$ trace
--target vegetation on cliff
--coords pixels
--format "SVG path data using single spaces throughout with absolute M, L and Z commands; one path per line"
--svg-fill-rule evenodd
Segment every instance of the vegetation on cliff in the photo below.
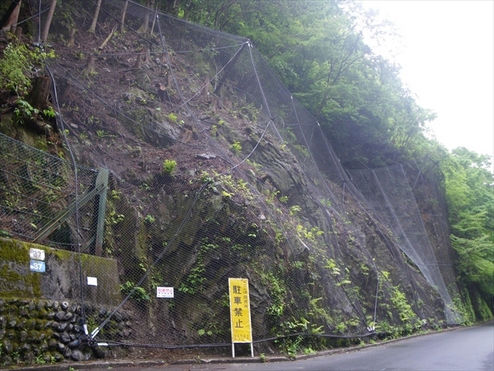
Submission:
M 284 351 L 291 352 L 331 345 L 323 334 L 357 334 L 373 328 L 386 335 L 406 334 L 451 320 L 474 321 L 491 317 L 493 258 L 493 179 L 485 167 L 488 159 L 460 149 L 451 154 L 424 134 L 424 123 L 434 115 L 417 105 L 398 79 L 397 67 L 375 55 L 364 42 L 356 26 L 363 18 L 346 2 L 204 1 L 147 1 L 180 17 L 176 19 L 159 13 L 132 2 L 114 1 L 100 8 L 91 2 L 91 14 L 78 0 L 58 3 L 44 47 L 32 44 L 34 32 L 28 25 L 18 26 L 22 31 L 2 36 L 3 61 L 0 65 L 2 107 L 1 132 L 20 140 L 27 131 L 35 139 L 30 142 L 68 161 L 74 169 L 81 165 L 110 168 L 102 251 L 95 249 L 89 233 L 96 207 L 86 205 L 76 220 L 68 219 L 48 241 L 72 250 L 81 249 L 117 260 L 125 308 L 141 315 L 144 325 L 130 342 L 181 344 L 221 342 L 228 338 L 228 302 L 225 298 L 227 277 L 249 277 L 251 286 L 254 332 L 261 338 L 294 334 L 315 335 L 313 343 L 297 336 L 284 342 Z M 35 222 L 18 232 L 28 214 L 54 219 L 79 193 L 90 189 L 77 171 L 55 184 L 40 185 L 40 179 L 47 179 L 45 161 L 22 162 L 22 156 L 8 156 L 11 144 L 3 144 L 0 198 L 3 202 L 0 228 L 5 235 L 36 236 L 40 227 Z M 422 229 L 434 243 L 435 255 L 444 258 L 440 269 L 448 290 L 441 295 L 411 254 L 403 254 L 401 239 L 374 206 L 363 198 L 344 170 L 385 166 L 402 162 L 399 173 L 408 193 L 396 188 L 392 195 L 405 194 L 403 214 L 420 213 Z M 161 301 L 154 296 L 157 286 L 175 286 L 176 300 Z M 182 18 L 250 38 L 246 39 L 183 22 Z M 453 257 L 445 215 L 449 208 L 453 245 L 461 259 Z M 293 99 L 272 70 L 312 115 Z M 252 46 L 252 41 L 271 65 L 272 71 Z M 23 6 L 19 16 L 29 18 L 31 9 Z M 459 270 L 459 290 L 452 264 Z M 455 305 L 444 300 L 451 295 Z
M 291 92 L 317 117 L 341 160 L 347 168 L 380 167 L 398 162 L 407 163 L 420 162 L 425 156 L 436 162 L 444 174 L 443 192 L 447 194 L 448 213 L 452 229 L 451 241 L 459 254 L 458 267 L 461 282 L 472 287 L 474 297 L 479 290 L 484 314 L 477 313 L 477 318 L 486 318 L 492 315 L 484 309 L 487 303 L 492 303 L 494 274 L 494 239 L 493 232 L 494 183 L 493 174 L 489 171 L 493 158 L 460 148 L 449 154 L 440 144 L 428 138 L 425 123 L 435 118 L 434 113 L 417 105 L 412 93 L 406 89 L 398 76 L 399 66 L 374 54 L 363 38 L 363 34 L 370 35 L 379 45 L 396 36 L 390 24 L 378 22 L 372 11 L 365 11 L 359 4 L 352 1 L 334 1 L 325 3 L 274 1 L 260 3 L 256 1 L 217 1 L 206 4 L 193 0 L 168 3 L 167 10 L 180 17 L 252 39 Z

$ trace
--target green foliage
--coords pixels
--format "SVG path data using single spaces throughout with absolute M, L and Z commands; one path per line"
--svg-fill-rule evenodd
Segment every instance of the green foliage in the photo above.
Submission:
M 462 238 L 451 235 L 452 245 L 454 249 L 458 252 L 458 266 L 463 282 L 476 284 L 487 297 L 494 295 L 494 288 L 492 282 L 494 282 L 494 273 L 493 244 L 486 235 L 481 237 L 472 239 Z
M 16 102 L 16 109 L 15 107 L 14 112 L 15 122 L 18 124 L 24 124 L 26 119 L 33 120 L 35 119 L 39 112 L 39 110 L 35 108 L 28 102 L 22 99 L 18 99 Z
M 238 110 L 238 113 L 251 121 L 255 122 L 256 121 L 259 114 L 259 112 L 255 106 L 253 105 L 255 104 L 249 104 L 249 105 L 242 107 Z
M 138 302 L 143 303 L 148 302 L 151 300 L 150 296 L 146 291 L 144 288 L 135 285 L 135 283 L 128 281 L 125 282 L 125 283 L 120 286 L 121 292 L 125 295 L 129 295 L 129 293 L 131 298 L 132 298 Z
M 400 320 L 404 323 L 410 322 L 417 319 L 416 315 L 408 301 L 405 294 L 401 291 L 399 287 L 393 287 L 391 299 L 392 303 L 393 303 L 394 309 L 398 311 L 400 318 Z
M 317 227 L 313 227 L 309 229 L 303 225 L 299 224 L 296 227 L 296 232 L 299 237 L 299 238 L 308 240 L 312 242 L 316 242 L 317 237 L 318 237 L 324 234 L 324 232 Z
M 177 163 L 175 160 L 165 159 L 163 163 L 163 172 L 164 170 L 165 174 L 172 175 L 176 168 L 177 164 Z
M 36 48 L 31 50 L 25 44 L 19 43 L 9 43 L 5 49 L 3 57 L 0 61 L 0 86 L 14 93 L 19 96 L 25 95 L 31 87 L 31 78 L 36 76 L 34 71 L 41 70 L 44 66 L 44 60 L 47 58 L 55 58 L 54 51 L 48 53 Z
M 214 124 L 211 126 L 210 133 L 212 137 L 216 137 L 217 136 L 217 132 L 218 126 L 215 124 Z
M 461 280 L 470 287 L 480 291 L 482 302 L 488 302 L 494 293 L 494 243 L 494 181 L 493 174 L 489 171 L 490 161 L 489 156 L 479 155 L 464 148 L 459 148 L 454 150 L 452 154 L 442 161 L 441 165 L 445 177 L 446 195 L 448 203 L 449 219 L 452 229 L 451 241 L 453 247 L 458 253 L 458 260 L 457 265 Z M 472 303 L 480 315 L 479 303 Z
M 125 215 L 123 214 L 119 214 L 112 210 L 108 212 L 108 216 L 107 221 L 110 225 L 116 225 L 124 221 L 125 219 Z
M 154 224 L 156 220 L 155 217 L 149 214 L 144 218 L 145 223 L 150 224 Z
M 212 330 L 199 329 L 198 331 L 198 335 L 201 336 L 207 335 L 209 336 L 213 335 L 213 334 Z
M 291 338 L 286 339 L 283 344 L 283 348 L 286 353 L 291 357 L 293 357 L 298 353 L 301 348 L 301 343 L 302 343 L 304 339 L 302 335 L 298 335 L 298 336 Z
M 49 108 L 42 110 L 43 115 L 48 118 L 55 118 L 56 114 L 55 109 L 54 111 L 53 107 L 49 107 Z
M 25 124 L 26 120 L 30 121 L 34 121 L 38 119 L 40 114 L 45 118 L 49 119 L 55 117 L 56 113 L 52 107 L 47 108 L 42 110 L 41 111 L 33 107 L 30 103 L 23 99 L 20 98 L 16 100 L 16 106 L 14 110 L 14 122 L 17 124 Z
M 339 276 L 341 272 L 341 271 L 337 266 L 336 261 L 333 259 L 327 259 L 326 262 L 325 268 L 329 270 L 332 276 Z
M 298 214 L 302 209 L 299 205 L 294 205 L 290 207 L 289 212 L 291 216 L 294 216 Z
M 354 167 L 364 164 L 378 166 L 410 156 L 415 146 L 427 141 L 423 134 L 424 124 L 435 117 L 432 113 L 418 106 L 413 96 L 401 82 L 397 66 L 372 52 L 371 48 L 364 42 L 363 33 L 372 35 L 373 39 L 385 42 L 398 36 L 390 24 L 380 22 L 376 15 L 366 11 L 357 2 L 312 2 L 243 0 L 226 5 L 224 1 L 194 1 L 176 5 L 170 10 L 195 22 L 248 38 L 253 42 L 292 94 L 314 114 L 329 137 L 333 139 L 332 143 L 343 162 Z M 254 121 L 257 116 L 257 109 L 248 106 L 240 109 L 239 113 Z M 300 154 L 308 155 L 307 150 L 299 145 Z
M 383 270 L 383 271 L 378 272 L 379 278 L 380 283 L 384 282 L 388 282 L 390 280 L 389 275 L 390 277 L 390 272 L 386 271 Z
M 221 193 L 224 198 L 229 199 L 231 198 L 233 194 L 228 192 L 224 190 L 223 189 Z
M 296 318 L 292 316 L 289 320 L 284 321 L 281 325 L 284 334 L 287 335 L 299 333 L 304 333 L 308 335 L 319 335 L 323 333 L 323 326 L 313 324 L 305 317 Z M 305 346 L 305 337 L 301 335 L 285 338 L 282 343 L 282 349 L 290 356 L 294 356 L 301 351 L 307 354 L 315 353 L 311 346 Z
M 260 270 L 259 272 L 262 284 L 263 283 L 267 289 L 268 287 L 268 292 L 271 298 L 271 303 L 266 312 L 271 316 L 278 319 L 281 318 L 284 313 L 286 305 L 285 299 L 286 291 L 285 285 L 279 277 L 272 272 L 266 272 Z
M 235 195 L 240 195 L 246 199 L 251 200 L 255 199 L 254 195 L 249 187 L 248 183 L 239 178 L 235 178 L 230 175 L 221 175 L 217 177 L 218 183 L 223 187 L 222 194 L 224 198 L 230 198 Z M 206 179 L 211 179 L 210 177 Z
M 120 200 L 122 192 L 114 189 L 112 189 L 110 193 L 110 195 L 111 199 L 116 200 Z
M 235 154 L 239 154 L 241 152 L 242 148 L 241 144 L 237 141 L 230 146 L 231 151 Z
M 139 188 L 143 190 L 149 191 L 150 189 L 151 191 L 151 187 L 148 183 L 144 182 L 140 185 L 140 187 Z
M 179 285 L 178 290 L 180 292 L 193 295 L 202 290 L 202 287 L 207 278 L 204 275 L 205 270 L 205 266 L 203 262 L 198 262 L 190 271 L 186 279 Z
M 213 181 L 213 177 L 206 171 L 202 170 L 200 174 L 200 181 L 203 183 L 212 183 Z
M 170 113 L 166 116 L 170 121 L 175 123 L 175 121 L 176 123 L 178 118 L 177 115 L 171 112 L 172 113 Z
M 476 319 L 475 313 L 467 291 L 465 294 L 466 300 L 462 300 L 462 299 L 459 295 L 455 295 L 452 299 L 453 300 L 454 308 L 452 308 L 460 314 L 464 325 L 470 325 L 474 323 Z
M 110 135 L 107 131 L 103 130 L 96 130 L 96 135 L 100 138 L 106 138 L 111 137 L 111 133 Z
M 204 255 L 211 251 L 218 249 L 220 245 L 210 242 L 206 237 L 201 243 L 195 264 L 193 265 L 188 274 L 178 287 L 178 291 L 183 293 L 192 295 L 202 291 L 204 289 L 204 285 L 207 280 L 206 275 L 205 277 L 206 267 L 204 261 Z
M 38 365 L 42 365 L 46 364 L 46 362 L 44 358 L 43 354 L 38 354 L 35 359 L 34 363 Z
M 0 85 L 18 95 L 25 95 L 31 86 L 31 82 L 28 72 L 31 66 L 31 62 L 29 56 L 30 53 L 25 44 L 14 44 L 10 43 L 4 50 L 4 57 L 0 61 Z

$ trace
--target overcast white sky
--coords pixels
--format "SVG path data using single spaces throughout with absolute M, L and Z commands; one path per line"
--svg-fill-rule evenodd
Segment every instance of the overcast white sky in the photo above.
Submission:
M 430 109 L 439 116 L 430 126 L 437 140 L 450 150 L 461 146 L 481 154 L 494 156 L 494 0 L 362 0 L 363 6 L 376 9 L 385 17 L 394 23 L 402 38 L 401 52 L 395 59 L 402 67 L 401 79 L 417 96 L 417 101 L 422 107 Z

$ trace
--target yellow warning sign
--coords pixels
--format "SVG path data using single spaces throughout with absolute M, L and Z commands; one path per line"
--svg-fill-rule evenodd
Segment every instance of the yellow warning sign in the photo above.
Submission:
M 250 309 L 249 294 L 248 279 L 236 278 L 229 278 L 229 288 L 230 310 L 231 325 L 232 343 L 243 343 L 252 342 L 251 320 Z

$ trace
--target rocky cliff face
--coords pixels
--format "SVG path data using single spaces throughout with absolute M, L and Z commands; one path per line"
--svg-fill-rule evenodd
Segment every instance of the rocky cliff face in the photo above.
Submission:
M 67 160 L 93 168 L 104 167 L 110 170 L 104 241 L 101 255 L 117 260 L 126 309 L 140 314 L 142 327 L 125 340 L 129 343 L 192 344 L 229 341 L 228 277 L 245 277 L 250 281 L 253 332 L 255 340 L 292 333 L 347 335 L 365 334 L 371 328 L 384 333 L 409 333 L 427 326 L 437 326 L 447 321 L 444 299 L 401 248 L 399 238 L 351 181 L 308 113 L 292 103 L 291 98 L 245 41 L 162 17 L 159 33 L 136 33 L 114 34 L 110 42 L 98 50 L 110 27 L 102 20 L 100 34 L 79 33 L 74 48 L 64 43 L 65 24 L 55 22 L 53 46 L 58 58 L 48 61 L 49 74 L 53 76 L 52 105 L 60 112 L 57 123 Z M 175 287 L 175 299 L 163 300 L 155 297 L 157 286 Z M 70 222 L 64 239 L 74 246 L 78 232 L 76 223 Z M 445 238 L 430 230 L 435 248 L 449 249 Z M 136 15 L 126 18 L 129 31 L 143 20 Z M 441 261 L 452 264 L 450 253 L 444 253 Z M 156 83 L 164 84 L 166 93 L 160 96 Z M 448 282 L 452 296 L 456 291 L 454 282 Z M 233 51 L 225 52 L 227 42 Z M 291 342 L 295 350 L 301 343 Z

